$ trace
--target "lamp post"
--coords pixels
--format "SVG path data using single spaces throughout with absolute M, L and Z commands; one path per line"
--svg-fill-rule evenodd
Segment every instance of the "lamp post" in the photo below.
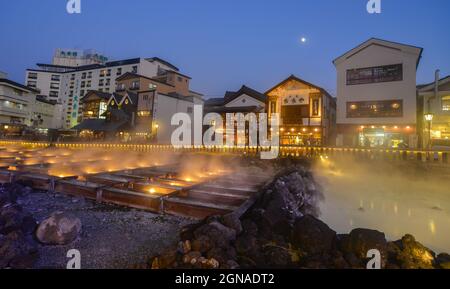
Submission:
M 425 119 L 428 123 L 428 149 L 432 150 L 431 149 L 432 147 L 431 144 L 431 131 L 432 123 L 434 115 L 430 113 L 426 113 L 428 114 L 425 114 Z

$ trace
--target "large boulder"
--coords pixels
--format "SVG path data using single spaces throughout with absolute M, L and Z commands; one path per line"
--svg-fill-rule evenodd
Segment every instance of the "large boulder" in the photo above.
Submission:
M 38 251 L 36 243 L 28 236 L 23 234 L 21 231 L 14 231 L 5 236 L 0 234 L 0 268 L 5 268 L 26 269 L 31 268 L 38 257 Z
M 78 237 L 81 232 L 82 226 L 80 219 L 70 215 L 63 212 L 55 212 L 47 219 L 41 222 L 36 232 L 36 236 L 39 241 L 44 244 L 51 245 L 64 245 L 68 244 L 72 242 Z
M 231 242 L 235 241 L 236 237 L 236 231 L 230 228 L 225 226 L 216 220 L 211 222 L 203 225 L 198 228 L 194 231 L 194 235 L 195 239 L 199 239 L 202 236 L 207 236 L 211 242 L 215 247 L 225 248 L 229 246 Z
M 398 247 L 398 253 L 396 257 L 399 266 L 403 269 L 434 269 L 434 263 L 435 253 L 418 242 L 415 239 L 412 235 L 405 235 L 401 240 L 394 242 Z
M 437 268 L 442 269 L 450 269 L 450 255 L 446 253 L 442 253 L 437 256 L 435 262 L 436 260 L 436 264 Z
M 336 237 L 336 232 L 329 228 L 326 224 L 321 221 L 310 215 L 307 215 L 296 220 L 293 228 L 292 237 L 293 244 L 303 252 L 307 253 L 309 255 L 320 254 L 331 251 L 335 245 Z
M 365 261 L 367 258 L 367 254 L 369 250 L 376 249 L 380 251 L 381 255 L 381 266 L 384 268 L 387 262 L 387 242 L 384 233 L 375 230 L 363 229 L 353 229 L 350 234 L 342 238 L 340 242 L 340 247 L 341 251 L 345 254 L 352 254 L 362 261 Z

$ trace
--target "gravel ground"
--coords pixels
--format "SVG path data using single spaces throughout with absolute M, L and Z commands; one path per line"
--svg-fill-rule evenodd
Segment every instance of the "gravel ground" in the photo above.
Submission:
M 28 211 L 40 222 L 56 211 L 62 211 L 72 214 L 80 219 L 82 223 L 82 235 L 71 244 L 64 246 L 49 246 L 39 245 L 40 257 L 34 268 L 65 268 L 69 259 L 66 256 L 68 250 L 73 249 L 79 250 L 81 254 L 81 268 L 86 269 L 107 269 L 134 268 L 135 264 L 147 263 L 149 257 L 159 254 L 165 249 L 177 242 L 179 231 L 182 227 L 195 221 L 184 218 L 159 215 L 148 212 L 116 206 L 100 204 L 81 198 L 45 192 L 33 192 L 19 198 L 18 202 L 24 209 Z

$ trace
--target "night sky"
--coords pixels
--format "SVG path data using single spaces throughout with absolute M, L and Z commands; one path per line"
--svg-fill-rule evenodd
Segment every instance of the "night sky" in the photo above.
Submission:
M 367 14 L 366 8 L 367 0 L 158 0 L 82 0 L 82 14 L 72 16 L 65 11 L 67 0 L 13 0 L 0 3 L 0 70 L 8 73 L 11 79 L 23 83 L 25 76 L 25 69 L 34 67 L 36 63 L 50 62 L 55 48 L 67 48 L 94 49 L 114 60 L 127 58 L 156 56 L 167 60 L 180 68 L 181 72 L 193 77 L 191 88 L 202 93 L 207 97 L 222 97 L 226 90 L 237 90 L 243 83 L 263 92 L 288 76 L 293 74 L 323 87 L 335 95 L 336 75 L 332 60 L 369 38 L 374 37 L 424 47 L 424 52 L 418 73 L 418 83 L 429 82 L 434 79 L 434 70 L 440 68 L 442 76 L 450 74 L 450 15 L 450 0 L 382 0 L 382 13 L 378 15 Z M 305 44 L 300 41 L 301 37 L 307 38 Z

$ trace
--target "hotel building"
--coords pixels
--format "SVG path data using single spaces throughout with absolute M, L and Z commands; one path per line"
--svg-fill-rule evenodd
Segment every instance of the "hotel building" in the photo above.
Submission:
M 386 147 L 392 148 L 401 147 L 417 147 L 418 143 L 417 120 L 416 77 L 417 68 L 422 54 L 422 48 L 373 38 L 347 52 L 333 61 L 337 71 L 337 146 Z
M 276 113 L 280 113 L 280 144 L 294 146 L 316 146 L 333 145 L 335 137 L 336 105 L 335 100 L 325 89 L 292 75 L 266 92 L 267 98 L 267 111 L 269 115 Z
M 33 89 L 37 89 L 41 95 L 45 95 L 48 100 L 57 102 L 62 104 L 62 113 L 61 126 L 67 130 L 78 124 L 81 117 L 81 111 L 80 100 L 91 90 L 111 93 L 115 91 L 116 87 L 115 79 L 120 76 L 128 72 L 139 74 L 148 77 L 156 77 L 163 74 L 167 71 L 171 71 L 178 72 L 178 68 L 168 62 L 156 57 L 150 58 L 138 58 L 107 62 L 100 62 L 106 58 L 98 56 L 86 56 L 79 59 L 66 58 L 62 57 L 62 51 L 58 50 L 51 64 L 37 64 L 37 69 L 27 69 L 26 74 L 26 85 Z M 87 61 L 99 63 L 88 64 L 84 65 Z M 66 56 L 68 52 L 64 52 Z M 74 52 L 70 52 L 72 56 Z

